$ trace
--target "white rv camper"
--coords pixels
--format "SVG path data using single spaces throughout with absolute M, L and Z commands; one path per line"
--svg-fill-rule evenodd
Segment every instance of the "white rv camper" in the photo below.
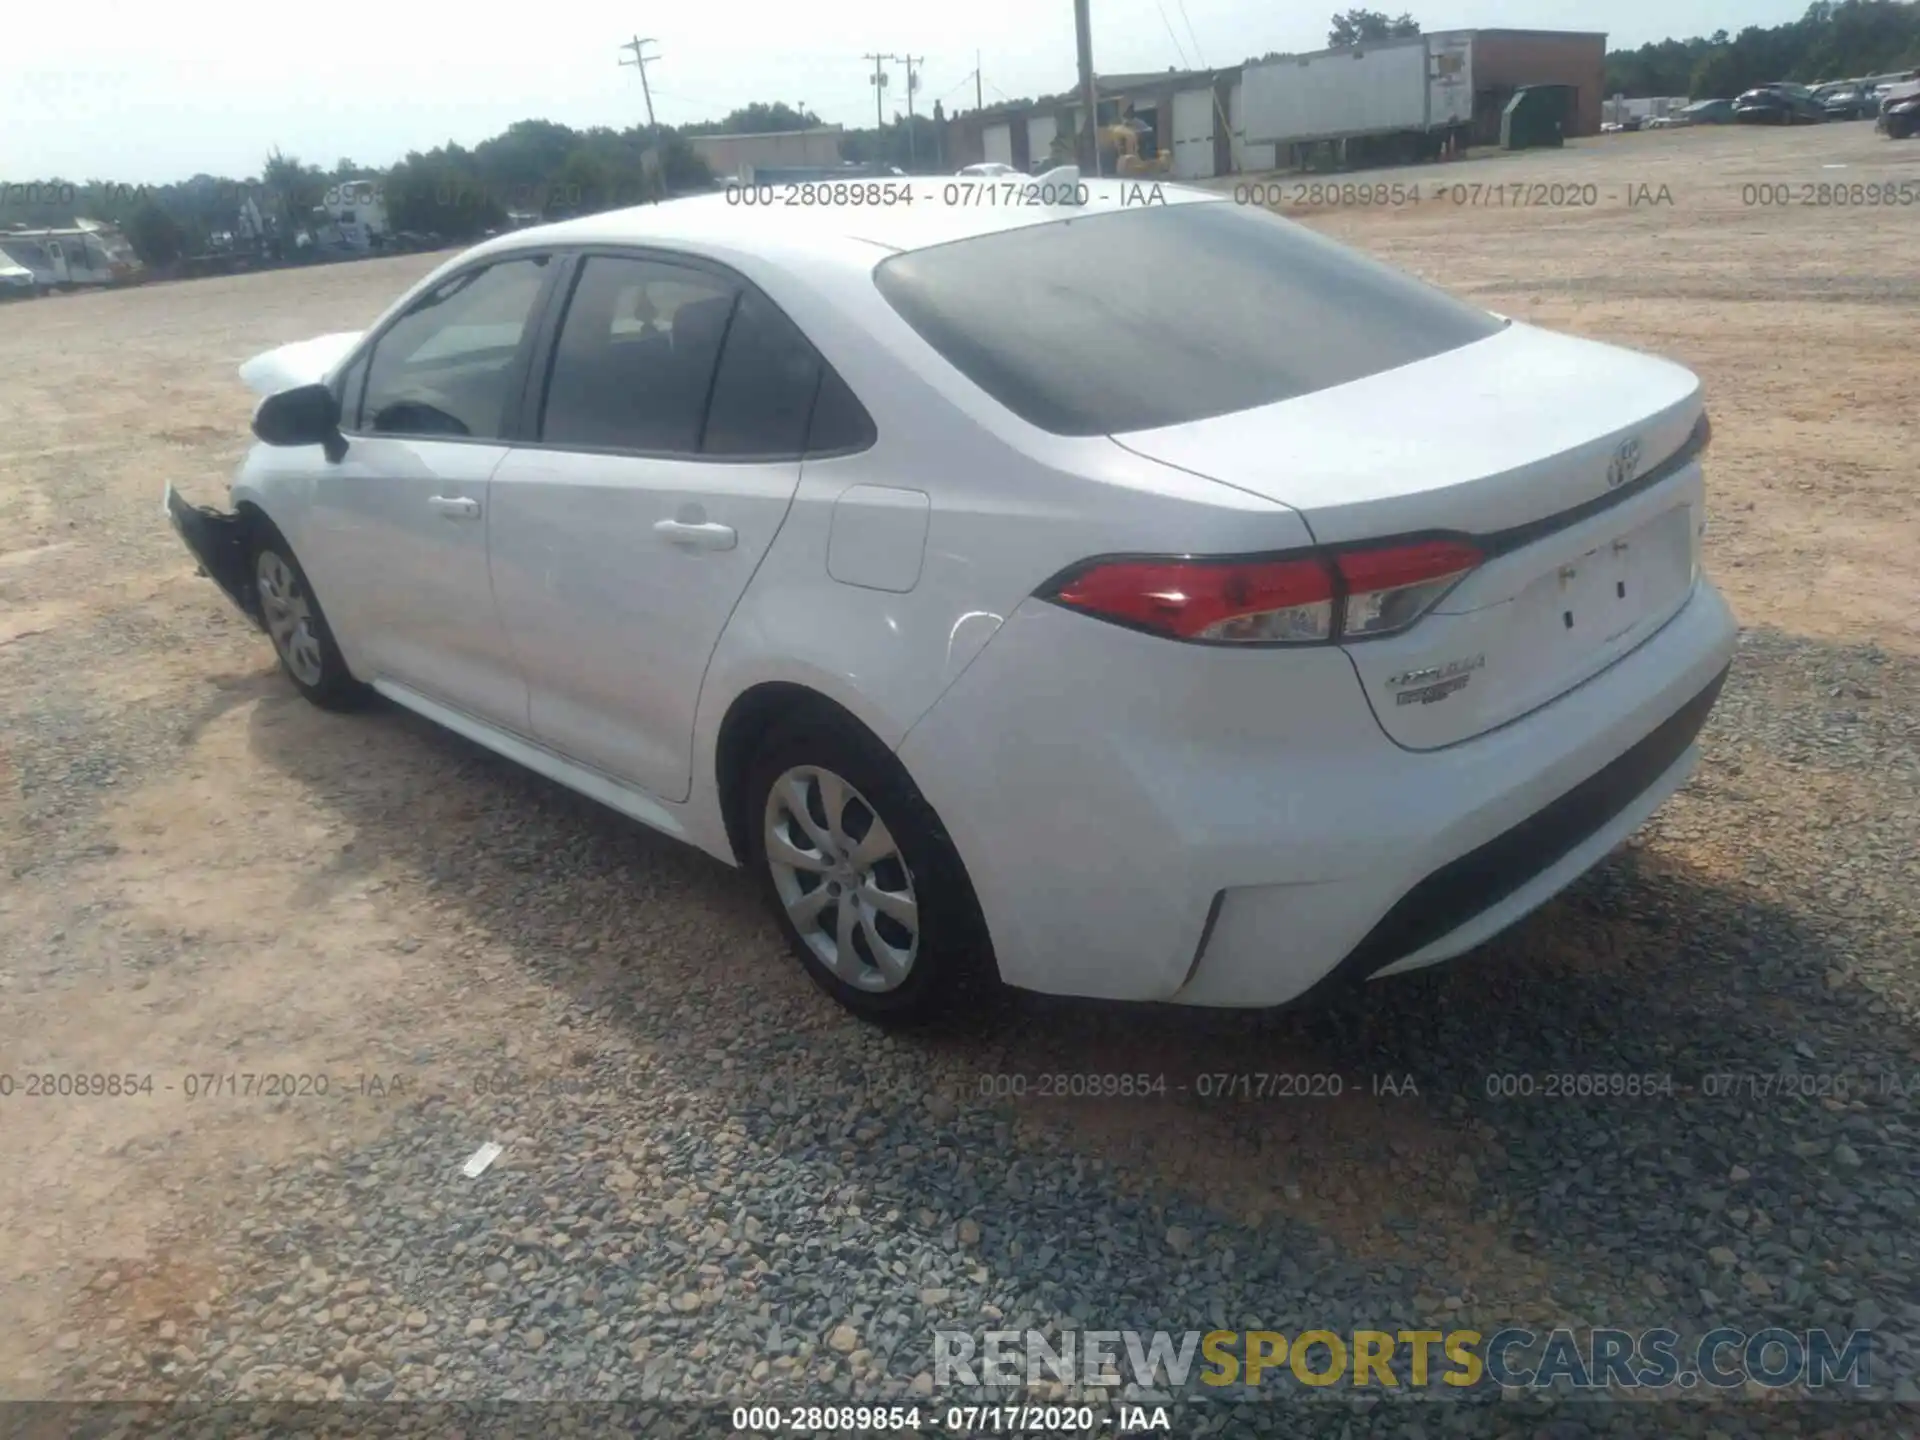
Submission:
M 384 182 L 373 180 L 340 181 L 324 194 L 321 209 L 332 226 L 337 228 L 341 245 L 357 251 L 366 251 L 382 247 L 392 232 L 386 210 Z
M 141 278 L 144 268 L 131 245 L 116 227 L 81 218 L 68 227 L 14 227 L 0 230 L 0 255 L 31 272 L 41 289 L 63 289 L 77 286 L 125 283 Z

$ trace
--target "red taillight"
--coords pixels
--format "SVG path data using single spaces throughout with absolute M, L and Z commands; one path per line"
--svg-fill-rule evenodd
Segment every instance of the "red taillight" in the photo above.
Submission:
M 1386 548 L 1344 552 L 1334 558 L 1344 586 L 1342 638 L 1360 638 L 1390 633 L 1406 628 L 1433 606 L 1482 560 L 1478 549 L 1456 540 L 1433 540 Z
M 1386 635 L 1411 625 L 1480 562 L 1480 553 L 1471 545 L 1455 540 L 1431 540 L 1371 549 L 1318 552 L 1281 559 L 1178 558 L 1132 559 L 1089 563 L 1043 597 L 1099 618 L 1180 639 L 1236 643 L 1308 643 Z
M 1116 561 L 1089 566 L 1057 589 L 1051 597 L 1060 603 L 1111 620 L 1185 639 L 1254 640 L 1283 641 L 1329 638 L 1334 587 L 1332 574 L 1319 558 L 1274 561 L 1187 560 L 1179 559 Z

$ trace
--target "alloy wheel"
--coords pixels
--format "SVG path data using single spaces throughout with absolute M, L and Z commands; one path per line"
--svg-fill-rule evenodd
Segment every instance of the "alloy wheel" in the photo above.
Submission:
M 796 766 L 783 773 L 769 790 L 763 824 L 764 853 L 779 900 L 804 943 L 828 970 L 852 987 L 871 992 L 891 991 L 907 981 L 919 952 L 919 914 L 912 876 L 891 832 L 865 797 L 842 777 L 820 766 Z
M 270 550 L 260 553 L 255 578 L 263 615 L 272 643 L 294 677 L 306 686 L 317 687 L 323 679 L 324 661 L 312 605 L 295 571 L 281 555 Z

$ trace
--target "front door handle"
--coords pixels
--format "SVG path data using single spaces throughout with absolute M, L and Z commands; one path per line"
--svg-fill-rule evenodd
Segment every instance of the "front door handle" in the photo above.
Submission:
M 654 533 L 670 543 L 687 548 L 716 551 L 732 550 L 737 542 L 737 535 L 732 527 L 712 522 L 698 523 L 675 520 L 662 520 L 653 525 Z
M 481 514 L 480 501 L 467 497 L 452 497 L 435 495 L 429 498 L 429 505 L 444 518 L 453 519 L 477 519 Z

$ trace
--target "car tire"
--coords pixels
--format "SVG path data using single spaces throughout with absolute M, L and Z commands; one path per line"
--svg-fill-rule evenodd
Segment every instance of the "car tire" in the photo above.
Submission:
M 850 719 L 816 714 L 785 723 L 767 736 L 748 768 L 741 810 L 750 867 L 791 948 L 814 983 L 853 1014 L 876 1025 L 911 1026 L 959 1013 L 987 989 L 993 970 L 986 933 L 968 876 L 937 816 L 894 755 Z
M 343 711 L 363 707 L 371 697 L 371 689 L 352 677 L 306 575 L 283 536 L 264 522 L 259 525 L 248 569 L 259 617 L 284 672 L 307 700 L 323 709 Z

